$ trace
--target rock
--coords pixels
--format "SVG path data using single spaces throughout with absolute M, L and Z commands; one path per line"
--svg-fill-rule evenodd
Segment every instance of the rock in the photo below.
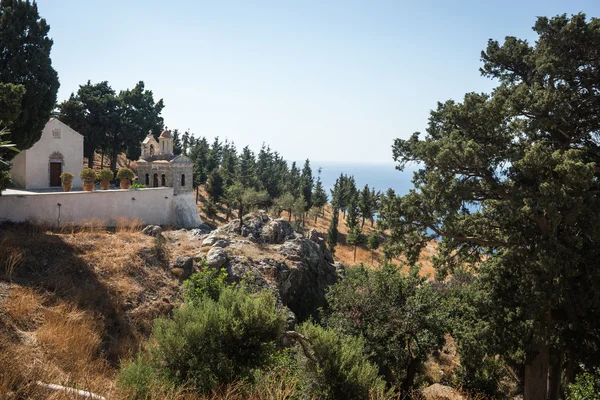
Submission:
M 221 239 L 219 240 L 218 240 L 211 246 L 213 247 L 217 247 L 224 248 L 228 246 L 229 246 L 229 242 L 225 240 Z
M 213 268 L 219 268 L 223 266 L 227 261 L 228 256 L 226 252 L 222 248 L 218 247 L 214 247 L 207 253 L 206 260 L 206 266 Z
M 201 245 L 203 247 L 211 246 L 211 247 L 218 241 L 223 239 L 222 237 L 212 234 L 210 235 L 204 239 Z
M 193 258 L 188 256 L 179 256 L 171 267 L 172 270 L 176 270 L 179 269 L 183 271 L 182 278 L 186 279 L 192 274 L 193 270 Z M 181 274 L 178 270 L 177 274 L 179 275 Z
M 310 229 L 307 234 L 307 238 L 312 241 L 318 243 L 320 239 L 321 240 L 322 240 L 322 236 L 317 230 L 313 228 L 314 229 Z
M 147 226 L 143 228 L 142 233 L 146 234 L 147 235 L 155 237 L 159 236 L 162 232 L 162 228 L 160 226 L 156 225 L 147 225 Z
M 202 236 L 209 234 L 213 231 L 212 227 L 206 223 L 201 223 L 197 228 L 193 229 L 192 229 L 188 232 L 193 236 L 197 238 L 199 238 Z
M 273 220 L 262 228 L 261 237 L 267 243 L 279 244 L 283 243 L 287 240 L 293 238 L 295 233 L 290 223 L 282 218 L 278 218 L 280 219 Z
M 257 215 L 261 218 L 262 222 L 267 222 L 271 219 L 270 218 L 268 214 L 265 210 L 258 210 L 257 213 Z
M 200 262 L 205 259 L 206 259 L 206 255 L 203 252 L 199 252 L 195 254 L 194 257 L 193 257 L 196 262 Z
M 448 386 L 442 385 L 437 383 L 421 390 L 421 392 L 425 399 L 438 400 L 463 400 L 466 398 L 455 389 Z

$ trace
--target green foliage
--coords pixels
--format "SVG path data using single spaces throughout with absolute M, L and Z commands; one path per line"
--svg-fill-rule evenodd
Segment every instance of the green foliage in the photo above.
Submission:
M 62 181 L 62 182 L 67 184 L 72 182 L 74 178 L 74 176 L 72 173 L 66 172 L 62 172 L 64 173 L 61 173 L 60 177 Z M 112 174 L 112 171 L 111 172 Z
M 335 248 L 338 242 L 338 228 L 339 212 L 337 208 L 333 207 L 332 213 L 333 212 L 329 227 L 328 226 L 327 239 L 327 246 L 331 253 L 335 255 Z
M 600 152 L 595 140 L 600 127 L 598 103 L 600 92 L 594 89 L 600 62 L 594 55 L 600 43 L 600 19 L 587 20 L 584 14 L 538 18 L 533 30 L 540 36 L 533 42 L 508 36 L 502 44 L 491 39 L 482 55 L 484 76 L 499 80 L 499 86 L 490 94 L 467 93 L 462 102 L 446 101 L 431 112 L 426 137 L 415 133 L 410 139 L 394 141 L 393 154 L 401 169 L 410 162 L 422 165 L 413 177 L 415 189 L 405 196 L 389 199 L 384 219 L 390 228 L 391 239 L 386 251 L 392 254 L 404 254 L 410 262 L 415 262 L 421 250 L 434 238 L 442 238 L 434 263 L 441 276 L 468 265 L 477 265 L 478 287 L 490 301 L 476 301 L 478 319 L 488 325 L 478 340 L 488 353 L 517 359 L 525 365 L 525 391 L 545 388 L 547 376 L 528 374 L 534 365 L 545 371 L 548 361 L 535 355 L 546 348 L 566 354 L 570 362 L 597 366 L 600 362 L 600 320 L 588 318 L 600 311 L 600 269 L 596 268 L 600 238 L 600 214 L 594 211 L 600 208 L 600 173 L 597 167 Z
M 122 362 L 117 377 L 117 385 L 124 393 L 127 399 L 142 400 L 156 398 L 158 393 L 165 395 L 174 389 L 173 384 L 164 379 L 150 362 L 147 356 L 139 353 L 134 360 Z
M 120 168 L 116 175 L 117 179 L 132 179 L 136 176 L 135 175 L 132 170 L 126 167 Z
M 300 219 L 303 225 L 304 219 L 304 215 L 307 205 L 307 203 L 302 195 L 294 201 L 292 209 L 292 213 L 296 219 Z
M 206 185 L 206 191 L 208 195 L 210 200 L 214 203 L 219 203 L 225 191 L 223 177 L 221 172 L 218 168 L 209 173 Z
M 427 358 L 433 350 L 439 349 L 444 342 L 444 336 L 447 331 L 446 316 L 440 306 L 440 298 L 423 277 L 418 277 L 418 270 L 414 269 L 407 275 L 394 265 L 386 263 L 381 270 L 370 270 L 361 266 L 347 270 L 346 276 L 328 290 L 327 297 L 329 310 L 325 317 L 327 326 L 340 334 L 365 338 L 365 350 L 372 362 L 376 364 L 388 383 L 402 388 L 406 392 L 412 387 L 417 369 Z
M 313 206 L 320 208 L 324 207 L 327 203 L 327 195 L 323 187 L 321 180 L 321 168 L 319 168 L 318 173 L 317 180 L 315 184 L 314 189 L 312 196 Z
M 592 371 L 585 371 L 576 377 L 575 383 L 569 385 L 566 398 L 568 400 L 600 400 L 600 368 L 597 368 Z
M 84 168 L 80 171 L 79 175 L 81 179 L 85 182 L 94 182 L 96 179 L 96 174 L 93 169 L 89 168 Z
M 292 220 L 291 219 L 292 212 L 294 208 L 295 200 L 294 196 L 289 192 L 287 192 L 274 200 L 274 206 L 279 210 L 288 211 L 288 220 Z
M 8 160 L 13 157 L 6 157 L 4 154 L 7 152 L 11 152 L 18 153 L 19 151 L 15 146 L 15 145 L 8 140 L 0 140 L 0 167 L 8 167 L 9 165 Z M 10 134 L 5 128 L 0 131 L 0 137 Z
M 316 362 L 306 359 L 302 366 L 302 378 L 304 382 L 304 393 L 308 398 L 349 400 L 356 399 L 368 399 L 371 393 L 382 395 L 386 393 L 384 381 L 378 376 L 378 368 L 368 360 L 364 346 L 364 341 L 361 337 L 344 336 L 330 329 L 325 329 L 309 321 L 299 326 L 298 331 L 308 337 L 311 342 L 311 346 Z
M 24 150 L 29 148 L 38 141 L 55 105 L 59 83 L 57 73 L 52 67 L 50 55 L 53 42 L 48 36 L 49 26 L 44 19 L 39 16 L 37 3 L 26 1 L 5 0 L 0 3 L 0 81 L 3 85 L 0 96 L 0 117 L 13 133 L 11 139 L 19 149 Z M 16 153 L 8 153 L 4 155 L 10 160 Z M 13 84 L 21 87 L 7 87 L 6 84 Z M 9 108 L 3 107 L 7 100 Z M 19 103 L 18 111 L 14 106 Z
M 310 166 L 310 162 L 307 158 L 303 167 L 300 179 L 301 183 L 301 193 L 302 197 L 305 201 L 305 207 L 304 211 L 307 211 L 313 204 L 312 194 L 314 183 L 312 174 L 312 170 Z
M 130 189 L 135 190 L 140 189 L 147 188 L 147 186 L 138 182 L 133 182 L 130 187 Z
M 166 240 L 162 234 L 160 234 L 154 238 L 154 244 L 152 248 L 152 253 L 155 258 L 162 263 L 166 263 L 169 259 L 169 251 L 166 245 Z
M 189 383 L 201 392 L 206 392 L 218 385 L 250 377 L 253 370 L 267 364 L 276 348 L 275 343 L 285 326 L 285 318 L 277 309 L 272 294 L 265 292 L 255 295 L 248 294 L 242 288 L 226 287 L 221 292 L 217 301 L 205 295 L 199 303 L 189 301 L 174 311 L 172 319 L 158 319 L 153 328 L 152 339 L 156 345 L 151 349 L 152 361 L 169 380 L 181 384 Z
M 215 216 L 217 215 L 218 211 L 217 205 L 210 200 L 205 201 L 202 206 L 202 211 L 209 219 L 214 220 Z
M 97 174 L 97 179 L 100 180 L 111 180 L 114 178 L 114 174 L 113 171 L 108 168 L 102 168 Z
M 4 129 L 18 119 L 21 112 L 21 103 L 25 92 L 25 88 L 22 84 L 0 83 L 0 129 Z
M 196 304 L 200 303 L 206 299 L 210 299 L 214 301 L 218 300 L 222 292 L 227 287 L 226 283 L 227 275 L 225 268 L 217 269 L 205 267 L 204 262 L 201 266 L 201 271 L 196 273 L 192 274 L 190 278 L 184 282 L 184 288 L 186 300 Z
M 379 235 L 376 231 L 372 231 L 368 237 L 366 241 L 367 245 L 370 250 L 377 250 L 381 244 L 380 240 Z
M 10 184 L 11 184 L 12 180 L 10 173 L 7 166 L 0 164 L 0 193 L 6 189 L 7 189 Z

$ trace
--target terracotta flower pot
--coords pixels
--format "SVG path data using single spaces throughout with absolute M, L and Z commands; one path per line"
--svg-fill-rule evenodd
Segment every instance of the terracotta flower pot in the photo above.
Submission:
M 92 181 L 84 181 L 83 186 L 83 191 L 89 192 L 93 192 L 94 190 L 94 182 Z
M 66 192 L 70 192 L 72 188 L 72 182 L 62 182 L 62 187 L 65 193 Z
M 123 189 L 129 189 L 131 186 L 131 180 L 129 179 L 125 179 L 125 178 L 120 180 L 120 188 Z
M 110 180 L 106 179 L 102 179 L 104 180 L 101 180 L 100 185 L 101 190 L 108 190 L 110 187 Z

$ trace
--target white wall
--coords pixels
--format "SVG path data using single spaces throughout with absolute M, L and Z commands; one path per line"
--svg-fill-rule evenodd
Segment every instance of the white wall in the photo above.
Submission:
M 11 171 L 11 177 L 16 186 L 24 188 L 26 184 L 26 157 L 25 152 L 20 152 L 11 162 L 12 164 Z
M 34 193 L 22 195 L 13 194 L 0 196 L 0 222 L 4 221 L 21 222 L 29 221 L 35 223 L 56 226 L 59 208 L 57 203 L 61 203 L 60 212 L 61 227 L 70 223 L 79 224 L 95 219 L 103 221 L 106 226 L 116 226 L 118 219 L 123 217 L 131 219 L 138 218 L 144 224 L 167 225 L 177 225 L 177 219 L 175 215 L 175 197 L 173 193 L 173 188 L 163 187 L 135 190 L 119 190 L 83 192 Z M 198 211 L 188 209 L 187 212 Z M 190 193 L 185 195 L 194 196 Z
M 49 161 L 50 155 L 54 152 L 58 152 L 62 154 L 64 159 L 63 172 L 71 172 L 75 177 L 73 181 L 73 187 L 77 188 L 82 186 L 81 180 L 79 174 L 83 167 L 83 136 L 56 119 L 51 119 L 46 124 L 42 133 L 40 140 L 34 144 L 31 148 L 21 153 L 18 157 L 25 157 L 25 178 L 26 184 L 21 183 L 23 173 L 19 169 L 23 167 L 19 164 L 14 163 L 11 174 L 17 176 L 19 186 L 29 189 L 49 188 Z M 54 138 L 52 134 L 52 129 L 61 129 L 61 138 Z

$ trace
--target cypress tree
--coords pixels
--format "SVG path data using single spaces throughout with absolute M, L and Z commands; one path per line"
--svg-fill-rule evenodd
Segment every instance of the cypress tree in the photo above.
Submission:
M 333 212 L 331 221 L 328 229 L 327 236 L 327 245 L 333 256 L 335 253 L 335 248 L 338 242 L 338 225 L 339 213 L 337 207 L 333 207 Z
M 11 132 L 10 139 L 21 151 L 29 148 L 40 139 L 41 133 L 55 106 L 59 84 L 58 76 L 52 65 L 50 55 L 53 41 L 47 36 L 50 28 L 45 19 L 39 17 L 37 3 L 14 0 L 1 0 L 0 5 L 0 82 L 22 85 L 25 91 L 21 99 L 20 115 L 8 126 Z M 12 152 L 6 155 L 12 159 L 16 153 Z
M 314 183 L 312 172 L 309 159 L 307 159 L 303 167 L 301 177 L 301 183 L 302 195 L 306 203 L 305 211 L 312 207 L 313 203 L 312 194 Z
M 313 206 L 319 208 L 322 212 L 324 207 L 327 203 L 327 195 L 323 187 L 321 180 L 321 168 L 318 169 L 318 175 L 314 190 L 312 197 L 313 201 Z
M 361 223 L 361 227 L 363 227 L 366 219 L 373 219 L 373 203 L 370 190 L 368 184 L 367 184 L 359 194 L 358 199 L 358 206 L 360 211 L 360 215 L 362 220 Z

